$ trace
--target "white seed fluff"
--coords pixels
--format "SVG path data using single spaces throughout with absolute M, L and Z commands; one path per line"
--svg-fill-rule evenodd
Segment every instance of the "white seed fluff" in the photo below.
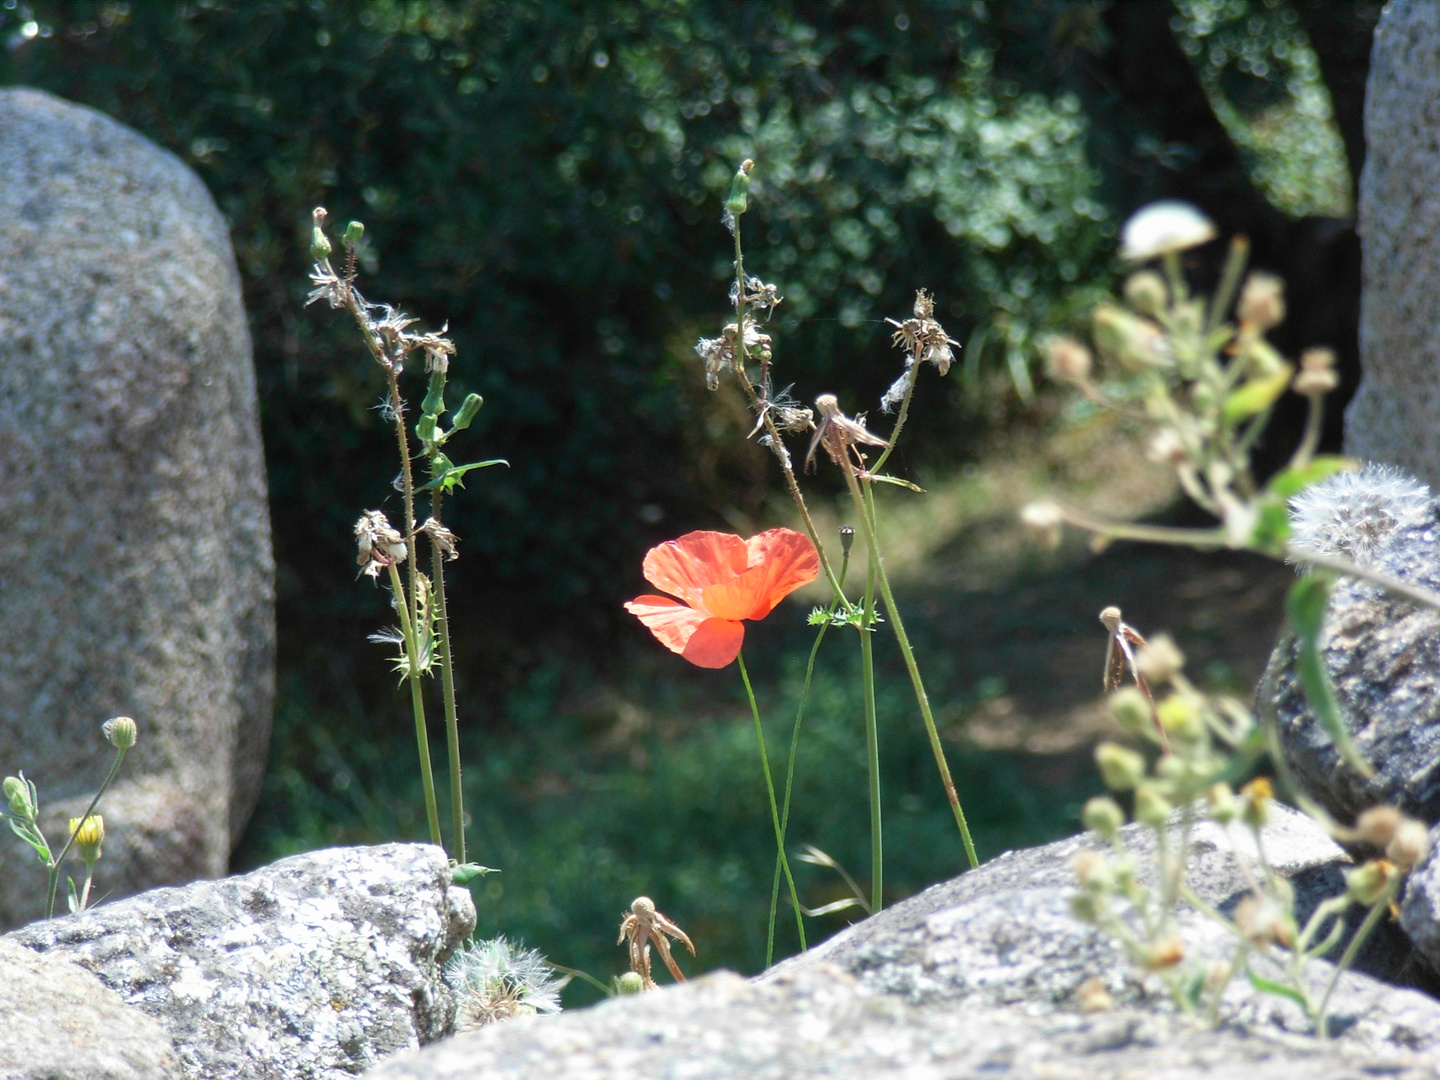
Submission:
M 1371 564 L 1388 537 L 1399 530 L 1422 522 L 1433 504 L 1429 488 L 1394 467 L 1371 464 L 1359 470 L 1337 473 L 1309 487 L 1289 501 L 1293 545 L 1323 555 L 1341 555 L 1363 565 Z

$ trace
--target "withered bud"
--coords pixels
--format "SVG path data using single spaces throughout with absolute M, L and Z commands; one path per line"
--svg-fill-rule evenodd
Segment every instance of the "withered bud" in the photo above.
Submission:
M 118 750 L 127 750 L 133 747 L 137 741 L 138 731 L 136 723 L 131 717 L 120 716 L 105 721 L 102 727 L 102 731 L 109 743 Z
M 1351 900 L 1366 906 L 1373 905 L 1383 898 L 1400 871 L 1396 866 L 1384 859 L 1368 862 L 1357 868 L 1345 872 L 1346 894 Z
M 1021 509 L 1019 517 L 1023 525 L 1035 534 L 1040 543 L 1052 550 L 1059 547 L 1063 537 L 1064 514 L 1056 503 L 1046 500 L 1040 500 L 1028 504 Z
M 1164 309 L 1168 301 L 1168 289 L 1162 277 L 1152 270 L 1143 270 L 1129 277 L 1124 286 L 1124 297 L 1133 309 L 1146 316 L 1154 316 Z
M 404 561 L 408 555 L 408 548 L 403 535 L 393 528 L 382 511 L 371 510 L 366 512 L 355 522 L 354 533 L 357 543 L 357 562 L 362 572 L 373 578 L 378 576 L 382 569 Z
M 1301 357 L 1301 369 L 1294 378 L 1291 388 L 1298 394 L 1308 397 L 1319 397 L 1334 390 L 1338 385 L 1338 376 L 1334 369 L 1335 363 L 1335 354 L 1331 349 L 1318 347 L 1305 350 Z
M 1095 308 L 1092 317 L 1092 331 L 1096 345 L 1102 354 L 1112 358 L 1128 371 L 1137 373 L 1168 365 L 1169 359 L 1163 331 L 1155 324 L 1114 305 L 1102 304 Z
M 1161 633 L 1156 635 L 1140 648 L 1136 656 L 1136 665 L 1141 674 L 1152 683 L 1166 683 L 1183 670 L 1185 658 L 1169 635 Z
M 1087 346 L 1075 339 L 1067 336 L 1056 336 L 1045 341 L 1047 372 L 1051 378 L 1058 381 L 1080 383 L 1088 380 L 1092 367 L 1093 361 L 1091 352 Z
M 1159 941 L 1150 943 L 1145 950 L 1143 965 L 1148 971 L 1157 971 L 1169 969 L 1181 963 L 1185 955 L 1184 946 L 1177 936 L 1172 935 Z
M 1395 863 L 1402 872 L 1408 872 L 1425 859 L 1429 852 L 1429 830 L 1422 822 L 1406 818 L 1397 828 L 1393 837 L 1385 849 L 1386 858 Z
M 1358 816 L 1353 832 L 1354 839 L 1382 849 L 1389 845 L 1405 818 L 1399 810 L 1390 806 L 1376 806 L 1366 810 Z
M 805 467 L 808 472 L 813 466 L 815 449 L 823 443 L 831 459 L 838 465 L 845 465 L 848 448 L 855 444 L 889 447 L 887 441 L 869 432 L 860 418 L 852 419 L 845 416 L 840 410 L 837 397 L 830 394 L 821 394 L 815 400 L 815 407 L 820 419 L 806 454 Z
M 434 546 L 441 554 L 445 561 L 454 561 L 459 557 L 456 548 L 458 540 L 454 533 L 440 523 L 433 516 L 426 519 L 421 528 Z
M 1279 277 L 1262 271 L 1253 271 L 1246 277 L 1237 307 L 1237 315 L 1241 323 L 1262 333 L 1266 332 L 1283 322 L 1286 312 L 1283 281 Z
M 1247 941 L 1256 946 L 1263 947 L 1276 943 L 1287 946 L 1294 940 L 1291 925 L 1280 908 L 1271 898 L 1251 893 L 1238 902 L 1233 915 L 1233 921 Z
M 1083 887 L 1096 891 L 1107 891 L 1112 880 L 1108 861 L 1101 855 L 1092 851 L 1082 850 L 1073 858 L 1072 865 L 1077 880 Z

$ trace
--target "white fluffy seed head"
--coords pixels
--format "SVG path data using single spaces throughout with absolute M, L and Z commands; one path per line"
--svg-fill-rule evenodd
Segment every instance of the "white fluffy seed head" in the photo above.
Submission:
M 1371 464 L 1359 470 L 1338 473 L 1306 489 L 1290 500 L 1290 521 L 1294 546 L 1323 555 L 1342 555 L 1361 564 L 1372 563 L 1388 538 L 1397 531 L 1420 523 L 1430 511 L 1432 503 L 1429 487 L 1393 467 Z

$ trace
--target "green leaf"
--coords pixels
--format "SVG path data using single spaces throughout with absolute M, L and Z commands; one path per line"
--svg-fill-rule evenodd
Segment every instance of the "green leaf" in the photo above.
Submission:
M 1257 515 L 1250 539 L 1251 546 L 1257 550 L 1278 556 L 1283 555 L 1285 546 L 1291 534 L 1288 509 L 1284 499 L 1267 494 L 1257 502 Z
M 1287 599 L 1287 612 L 1298 646 L 1296 670 L 1304 694 L 1318 721 L 1347 765 L 1365 778 L 1373 777 L 1373 769 L 1356 748 L 1324 664 L 1321 638 L 1332 582 L 1328 575 L 1313 573 L 1298 581 L 1291 589 Z
M 1222 408 L 1222 417 L 1227 424 L 1236 424 L 1270 408 L 1289 385 L 1293 370 L 1292 365 L 1286 364 L 1282 369 L 1270 375 L 1252 379 L 1226 396 Z
M 489 873 L 501 872 L 496 869 L 473 863 L 458 864 L 451 867 L 452 882 L 457 885 L 466 885 Z
M 73 878 L 67 876 L 67 901 L 68 909 L 71 914 L 75 914 L 79 912 L 79 899 Z
M 1338 472 L 1354 469 L 1357 463 L 1352 459 L 1336 455 L 1315 456 L 1303 467 L 1286 469 L 1272 477 L 1266 486 L 1266 491 L 1286 500 L 1293 497 L 1309 486 Z
M 498 465 L 504 465 L 508 467 L 508 462 L 504 459 L 493 459 L 487 461 L 472 463 L 461 466 L 452 466 L 422 486 L 418 490 L 424 491 L 438 488 L 447 493 L 457 486 L 463 486 L 461 479 L 466 473 L 472 470 Z
M 906 480 L 888 475 L 878 474 L 870 474 L 869 478 L 870 480 L 899 486 L 920 493 L 924 493 L 925 489 L 916 484 Z
M 1293 987 L 1264 978 L 1256 974 L 1247 963 L 1245 970 L 1246 977 L 1252 987 L 1260 992 L 1288 999 L 1298 1005 L 1308 1016 L 1310 1012 L 1310 1005 L 1307 998 L 1299 991 Z

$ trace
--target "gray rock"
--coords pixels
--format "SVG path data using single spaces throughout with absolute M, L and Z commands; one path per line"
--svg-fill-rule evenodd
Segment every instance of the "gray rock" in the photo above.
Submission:
M 43 956 L 8 940 L 0 940 L 0 1080 L 180 1080 L 179 1064 L 165 1031 L 152 1019 L 122 1001 L 119 995 L 74 963 L 57 956 Z
M 7 565 L 0 614 L 11 643 L 0 655 L 0 773 L 26 772 L 40 787 L 48 837 L 64 836 L 66 816 L 80 814 L 111 763 L 99 724 L 117 713 L 136 718 L 142 734 L 104 808 L 108 837 L 97 888 L 114 896 L 226 872 L 230 848 L 254 808 L 269 736 L 273 690 L 273 565 L 250 339 L 226 223 L 201 181 L 178 159 L 97 112 L 28 89 L 0 89 L 0 252 L 0 555 Z M 0 842 L 0 929 L 40 914 L 39 889 L 30 872 L 11 871 L 32 857 L 8 833 Z
M 1301 785 L 1332 814 L 1347 822 L 1372 805 L 1391 804 L 1431 825 L 1440 818 L 1440 613 L 1411 604 L 1358 579 L 1341 577 L 1334 586 L 1324 628 L 1323 659 L 1356 747 L 1376 772 L 1369 780 L 1347 766 L 1316 718 L 1295 675 L 1297 648 L 1293 640 L 1282 640 L 1271 657 L 1259 694 L 1273 703 L 1285 757 Z M 1440 512 L 1424 487 L 1401 476 L 1372 466 L 1357 473 L 1340 474 L 1305 492 L 1291 508 L 1296 543 L 1330 554 L 1340 554 L 1431 590 L 1440 589 Z
M 393 1052 L 427 1043 L 451 1031 L 455 1002 L 438 966 L 474 927 L 475 911 L 468 891 L 452 885 L 444 851 L 431 845 L 395 844 L 371 848 L 337 848 L 289 858 L 247 875 L 155 891 L 78 915 L 32 924 L 1 939 L 78 962 L 124 999 L 158 1021 L 173 1042 L 186 1080 L 332 1080 L 352 1076 Z
M 1359 186 L 1358 228 L 1363 250 L 1360 337 L 1363 378 L 1346 414 L 1345 451 L 1354 457 L 1401 466 L 1432 485 L 1440 485 L 1440 340 L 1434 329 L 1440 324 L 1440 145 L 1434 136 L 1440 105 L 1440 10 L 1432 0 L 1393 0 L 1384 8 L 1375 35 L 1365 103 L 1366 159 Z
M 1440 1003 L 1411 990 L 1400 990 L 1357 973 L 1342 976 L 1331 1010 L 1339 1037 L 1325 1044 L 1308 1035 L 1300 1011 L 1286 1000 L 1259 994 L 1239 979 L 1225 995 L 1220 1028 L 1211 1030 L 1185 1016 L 1125 959 L 1111 939 L 1069 915 L 1073 856 L 1093 841 L 1077 838 L 1005 856 L 864 921 L 752 983 L 727 974 L 558 1016 L 511 1021 L 396 1057 L 366 1075 L 377 1080 L 454 1080 L 499 1077 L 609 1078 L 854 1077 L 918 1080 L 991 1075 L 1012 1077 L 1245 1076 L 1254 1080 L 1314 1080 L 1380 1073 L 1398 1077 L 1433 1077 L 1440 1044 Z M 1274 866 L 1294 883 L 1303 907 L 1330 893 L 1318 881 L 1344 864 L 1345 855 L 1306 818 L 1282 810 L 1262 838 Z M 1236 852 L 1253 873 L 1254 854 L 1213 825 L 1198 826 L 1190 879 L 1205 900 L 1225 906 L 1245 887 Z M 1178 920 L 1187 949 L 1199 959 L 1229 959 L 1235 940 L 1216 924 L 1190 911 Z M 1112 1010 L 1086 1015 L 1079 1007 L 1078 989 L 1087 979 L 1101 979 L 1117 1003 Z M 1129 827 L 1125 839 L 1143 868 L 1150 841 L 1147 832 Z M 1320 962 L 1309 975 L 1317 988 L 1332 970 Z
M 1413 870 L 1406 884 L 1400 907 L 1400 925 L 1416 948 L 1436 970 L 1440 970 L 1440 826 L 1434 826 L 1430 833 L 1430 852 L 1426 859 Z

